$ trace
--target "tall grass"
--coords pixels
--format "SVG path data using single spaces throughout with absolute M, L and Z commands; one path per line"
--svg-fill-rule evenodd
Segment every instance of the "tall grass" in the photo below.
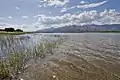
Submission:
M 6 42 L 4 41 L 5 44 L 7 48 L 8 49 L 9 49 L 9 45 L 11 47 L 10 50 L 6 50 L 8 51 L 6 52 L 13 52 L 8 54 L 7 53 L 7 58 L 4 60 L 1 59 L 0 62 L 0 80 L 10 80 L 20 78 L 18 77 L 26 68 L 27 62 L 28 62 L 32 59 L 34 59 L 41 58 L 41 59 L 45 57 L 47 53 L 53 54 L 54 53 L 54 49 L 58 47 L 57 46 L 63 42 L 63 39 L 60 37 L 59 36 L 57 40 L 50 41 L 44 40 L 42 42 L 42 40 L 34 47 L 33 48 L 31 51 L 29 49 L 25 49 L 25 51 L 19 52 L 21 51 L 16 52 L 15 47 L 12 48 L 13 45 L 14 47 L 14 39 L 15 38 L 11 37 L 6 39 L 8 41 Z
M 14 74 L 18 74 L 19 73 L 24 69 L 24 59 L 22 57 L 24 56 L 19 53 L 13 53 L 11 54 L 10 54 L 9 58 L 9 62 L 11 69 Z
M 44 58 L 45 56 L 45 50 L 46 52 L 45 48 L 44 43 L 41 43 L 41 42 L 34 48 L 35 50 L 35 57 L 39 57 Z
M 12 75 L 10 73 L 10 69 L 8 65 L 5 61 L 0 61 L 0 80 L 5 80 L 3 79 L 11 80 L 12 79 Z

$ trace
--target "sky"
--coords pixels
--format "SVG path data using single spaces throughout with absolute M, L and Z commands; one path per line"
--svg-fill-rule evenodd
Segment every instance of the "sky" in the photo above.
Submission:
M 48 28 L 53 27 L 60 27 L 72 25 L 78 25 L 95 24 L 99 25 L 106 24 L 120 24 L 120 4 L 119 6 L 120 0 L 0 0 L 0 28 L 12 27 L 16 29 L 19 28 L 24 30 L 25 31 L 36 31 L 36 30 Z

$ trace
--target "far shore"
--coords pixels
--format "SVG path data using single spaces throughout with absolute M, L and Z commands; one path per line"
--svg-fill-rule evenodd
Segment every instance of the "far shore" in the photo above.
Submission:
M 0 35 L 19 35 L 26 34 L 39 33 L 55 33 L 53 32 L 12 32 L 0 31 Z M 89 31 L 87 32 L 78 32 L 81 33 L 120 33 L 120 31 Z M 67 33 L 71 33 L 69 32 L 67 32 Z M 72 34 L 74 34 L 73 32 Z M 61 33 L 62 33 L 62 32 L 61 31 Z M 75 31 L 75 33 L 76 33 L 76 32 Z M 66 33 L 66 32 L 65 32 L 65 33 Z
M 18 35 L 32 33 L 30 32 L 10 32 L 0 31 L 0 35 Z

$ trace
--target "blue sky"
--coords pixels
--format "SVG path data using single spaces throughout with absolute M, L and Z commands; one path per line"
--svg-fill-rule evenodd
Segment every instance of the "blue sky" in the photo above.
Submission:
M 1 28 L 9 27 L 20 28 L 26 31 L 33 31 L 45 28 L 52 27 L 60 27 L 68 25 L 74 25 L 93 24 L 119 24 L 120 22 L 120 5 L 119 7 L 120 0 L 0 0 L 0 28 Z

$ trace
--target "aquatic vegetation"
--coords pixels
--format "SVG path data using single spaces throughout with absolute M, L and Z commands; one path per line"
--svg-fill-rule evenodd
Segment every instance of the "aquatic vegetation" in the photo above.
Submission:
M 117 73 L 113 73 L 111 74 L 112 80 L 120 80 L 120 75 L 116 74 Z
M 10 80 L 12 79 L 12 77 L 10 73 L 10 70 L 8 64 L 4 61 L 1 60 L 0 63 L 0 78 L 1 80 L 5 79 Z
M 39 41 L 41 42 L 38 42 L 36 46 L 34 46 L 29 49 L 30 48 L 25 48 L 25 44 L 24 46 L 22 42 L 23 38 L 22 40 L 14 37 L 12 36 L 3 37 L 6 39 L 4 41 L 4 39 L 1 41 L 2 45 L 0 46 L 2 51 L 4 51 L 5 60 L 3 60 L 1 59 L 0 62 L 0 80 L 3 79 L 11 80 L 14 79 L 18 79 L 19 77 L 18 78 L 19 74 L 21 74 L 26 68 L 27 62 L 28 62 L 33 59 L 33 60 L 35 59 L 36 60 L 38 58 L 45 58 L 46 54 L 51 53 L 49 54 L 53 54 L 54 49 L 58 47 L 57 46 L 61 43 L 62 43 L 63 39 L 58 37 L 57 38 L 56 40 L 48 40 L 44 39 Z M 1 58 L 2 58 L 1 56 L 0 59 Z M 21 45 L 23 46 L 20 46 Z
M 41 43 L 41 42 L 37 45 L 36 54 L 35 52 L 36 56 L 35 54 L 36 57 L 41 57 L 41 58 L 45 57 L 45 48 L 44 43 Z
M 62 37 L 58 37 L 58 39 L 56 40 L 51 41 L 45 40 L 43 38 L 43 42 L 41 39 L 41 43 L 40 41 L 34 49 L 35 54 L 33 54 L 34 58 L 35 56 L 38 57 L 44 58 L 46 56 L 44 55 L 48 53 L 53 54 L 53 50 L 59 46 L 63 41 Z
M 50 44 L 49 42 L 45 44 L 47 53 L 53 54 L 53 50 L 56 46 L 56 41 L 55 43 L 51 42 Z
M 10 67 L 12 68 L 12 71 L 15 71 L 13 72 L 17 74 L 24 69 L 24 65 L 23 67 L 24 63 L 22 59 L 22 55 L 19 53 L 12 53 L 11 55 L 10 53 L 9 60 Z
M 34 38 L 38 40 L 36 40 L 32 41 L 31 39 L 35 37 L 27 35 L 29 37 L 23 36 L 6 36 L 0 39 L 0 54 L 4 54 L 0 56 L 0 80 L 33 80 L 33 79 L 37 80 L 42 79 L 49 80 L 53 79 L 72 80 L 76 79 L 77 80 L 84 79 L 89 80 L 98 80 L 96 79 L 105 80 L 120 80 L 119 68 L 120 66 L 118 62 L 119 62 L 119 45 L 114 44 L 108 43 L 110 42 L 102 43 L 105 41 L 99 43 L 98 41 L 102 40 L 99 38 L 93 42 L 93 38 L 89 37 L 85 38 L 82 36 L 74 36 L 68 37 L 59 35 L 43 36 L 41 37 L 43 38 Z M 44 77 L 44 73 L 45 75 L 47 77 Z
M 24 56 L 19 53 L 12 53 L 8 55 L 8 59 L 5 60 L 7 61 L 1 60 L 0 63 L 0 79 L 4 79 L 7 80 L 5 79 L 10 80 L 13 78 L 17 78 L 15 77 L 18 76 L 19 73 L 22 73 L 20 72 L 24 70 L 24 63 L 25 65 L 24 60 L 22 57 Z

